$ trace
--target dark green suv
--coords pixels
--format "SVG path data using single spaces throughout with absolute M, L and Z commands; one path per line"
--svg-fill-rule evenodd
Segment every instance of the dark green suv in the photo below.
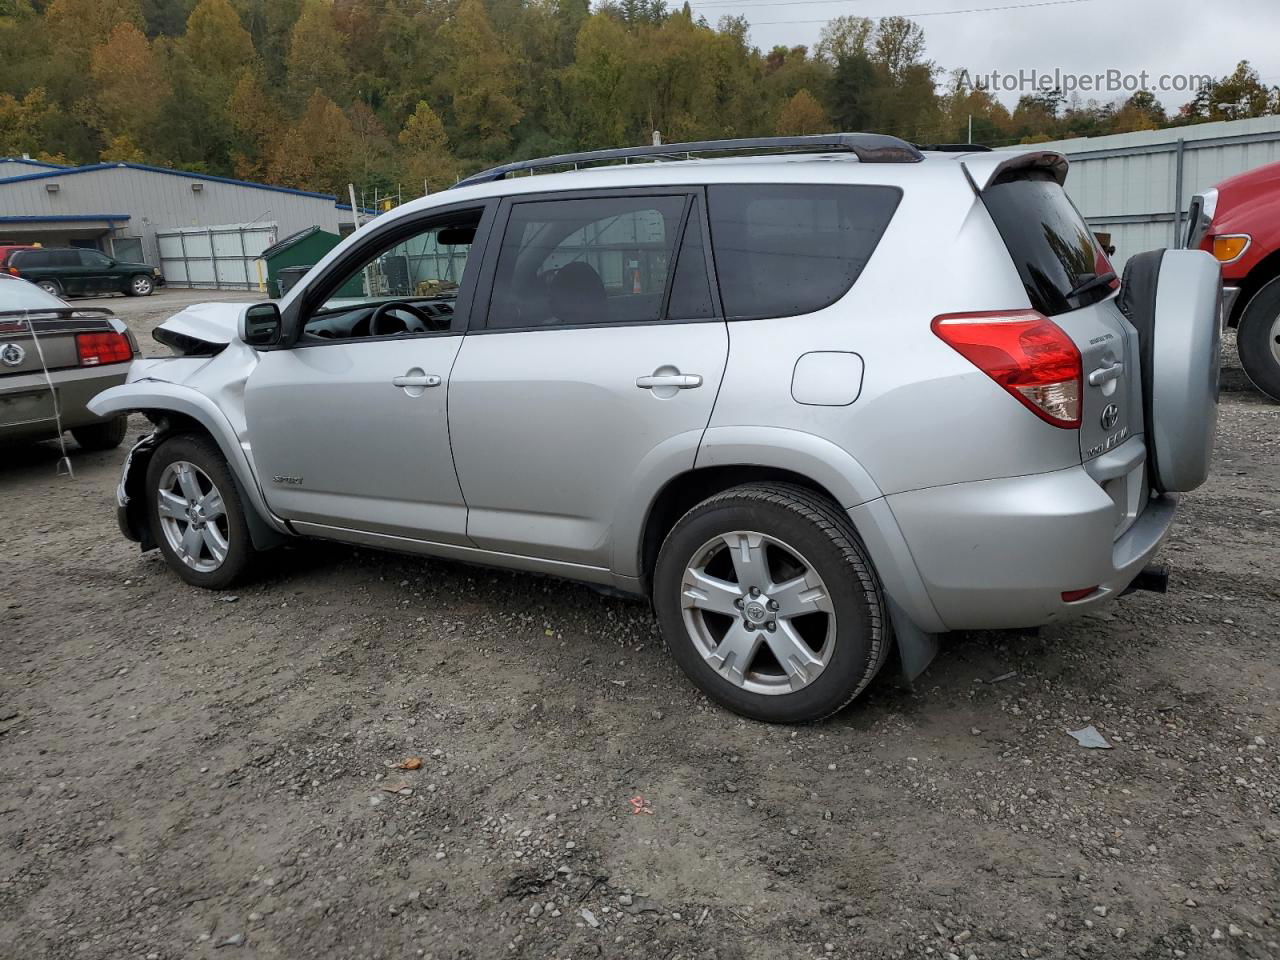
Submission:
M 7 272 L 32 282 L 54 296 L 81 296 L 111 293 L 124 293 L 131 296 L 146 296 L 165 283 L 159 269 L 147 264 L 118 261 L 96 250 L 75 248 L 45 248 L 18 250 L 11 254 L 6 265 Z

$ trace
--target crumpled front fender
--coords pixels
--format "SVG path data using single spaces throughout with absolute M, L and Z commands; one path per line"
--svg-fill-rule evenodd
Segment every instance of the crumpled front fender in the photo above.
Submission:
M 277 533 L 289 534 L 289 530 L 281 520 L 273 516 L 265 501 L 252 464 L 229 421 L 209 398 L 190 387 L 156 380 L 142 379 L 111 388 L 95 396 L 88 404 L 90 411 L 99 416 L 140 411 L 162 416 L 167 412 L 190 418 L 200 424 L 218 445 L 236 480 L 243 499 L 263 525 Z M 126 476 L 121 482 L 123 489 L 129 489 Z M 137 470 L 139 465 L 130 461 L 130 470 Z M 144 465 L 147 458 L 140 456 L 139 461 Z M 255 545 L 260 540 L 255 530 Z

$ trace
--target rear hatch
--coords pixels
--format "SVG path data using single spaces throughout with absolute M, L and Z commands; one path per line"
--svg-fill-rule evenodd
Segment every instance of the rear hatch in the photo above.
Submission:
M 1099 461 L 1126 441 L 1143 433 L 1138 334 L 1116 304 L 1116 294 L 1120 283 L 1103 249 L 1061 185 L 1063 170 L 1036 166 L 1003 170 L 982 192 L 982 199 L 1006 245 L 1034 309 L 1049 318 L 1071 338 L 1081 354 L 1083 373 L 1079 438 L 1082 463 L 1099 462 L 1092 472 L 1117 502 L 1121 515 L 1117 532 L 1123 532 L 1146 503 L 1145 476 L 1140 468 L 1124 468 L 1115 458 Z

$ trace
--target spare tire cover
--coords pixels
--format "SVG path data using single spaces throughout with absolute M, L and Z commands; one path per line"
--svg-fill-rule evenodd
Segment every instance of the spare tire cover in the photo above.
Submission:
M 1150 484 L 1159 492 L 1185 492 L 1198 488 L 1208 476 L 1216 433 L 1220 367 L 1221 307 L 1221 276 L 1219 263 L 1205 251 L 1168 250 L 1136 255 L 1126 267 L 1119 304 L 1138 331 Z

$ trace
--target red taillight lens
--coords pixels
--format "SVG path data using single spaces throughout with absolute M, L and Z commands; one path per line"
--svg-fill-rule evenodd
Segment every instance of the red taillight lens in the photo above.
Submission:
M 11 275 L 16 277 L 20 276 L 19 270 L 15 267 L 7 267 L 7 272 Z
M 1002 312 L 953 314 L 936 317 L 931 325 L 936 335 L 989 376 L 1039 417 L 1052 425 L 1065 429 L 1079 429 L 1082 391 L 1082 360 L 1078 349 L 1065 332 L 1048 318 L 1034 310 Z
M 96 366 L 131 361 L 133 352 L 130 342 L 124 334 L 113 332 L 108 333 L 98 333 L 78 334 L 76 338 L 80 366 Z

